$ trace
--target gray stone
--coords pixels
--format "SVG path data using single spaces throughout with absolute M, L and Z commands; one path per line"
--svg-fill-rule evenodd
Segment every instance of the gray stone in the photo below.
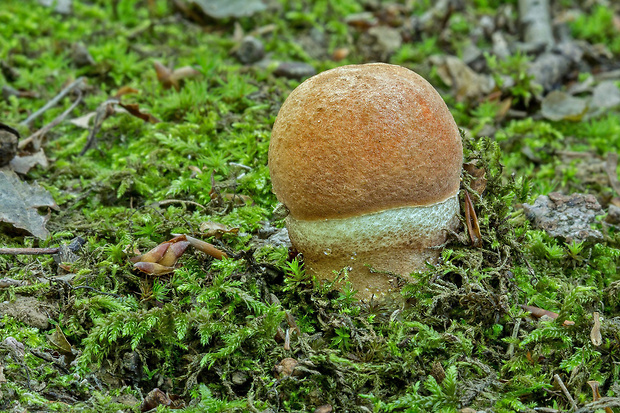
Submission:
M 591 224 L 595 222 L 597 216 L 604 213 L 601 206 L 593 195 L 576 193 L 569 196 L 556 192 L 552 192 L 548 196 L 542 195 L 537 198 L 533 205 L 524 204 L 523 207 L 527 217 L 537 228 L 545 230 L 551 236 L 563 239 L 567 242 L 578 241 L 600 241 L 604 238 L 601 232 L 591 228 Z

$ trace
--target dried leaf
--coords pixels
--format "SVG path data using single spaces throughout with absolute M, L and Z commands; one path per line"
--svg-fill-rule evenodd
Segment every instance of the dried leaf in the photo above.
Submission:
M 128 86 L 122 86 L 117 92 L 114 96 L 116 98 L 120 100 L 121 97 L 128 94 L 137 94 L 140 92 L 136 89 Z
M 158 276 L 168 274 L 174 271 L 177 268 L 175 267 L 164 266 L 160 264 L 152 262 L 138 262 L 134 264 L 134 268 L 135 268 L 149 275 L 156 275 Z
M 138 104 L 124 104 L 119 102 L 119 106 L 125 109 L 130 114 L 147 122 L 155 124 L 161 122 L 161 121 L 152 115 L 144 112 L 140 111 Z
M 591 341 L 594 346 L 600 346 L 602 343 L 601 325 L 600 322 L 599 313 L 594 311 L 593 316 L 594 324 L 590 333 L 590 335 Z
M 9 223 L 18 228 L 24 229 L 38 238 L 43 239 L 48 237 L 50 232 L 44 227 L 49 218 L 49 214 L 45 215 L 38 214 L 38 207 L 45 207 L 57 209 L 58 207 L 50 193 L 36 183 L 30 185 L 24 182 L 20 181 L 19 177 L 13 172 L 0 172 L 0 221 Z
M 173 267 L 189 245 L 190 245 L 189 241 L 180 241 L 171 244 L 161 259 L 157 263 L 161 265 L 169 267 Z
M 556 319 L 559 315 L 559 314 L 546 310 L 533 306 L 525 305 L 521 305 L 521 308 L 531 313 L 531 315 L 535 318 L 542 318 L 540 317 L 546 316 L 552 319 Z
M 208 237 L 212 237 L 221 238 L 222 235 L 228 233 L 232 234 L 236 234 L 240 231 L 238 227 L 231 228 L 219 223 L 208 221 L 209 222 L 204 222 L 200 224 L 200 231 L 204 233 L 204 235 Z
M 482 237 L 476 213 L 472 202 L 468 192 L 465 190 L 465 218 L 468 231 L 473 246 L 477 247 L 481 246 L 482 241 Z
M 34 166 L 39 165 L 45 169 L 49 166 L 48 159 L 45 154 L 42 148 L 40 150 L 30 155 L 22 156 L 15 156 L 10 162 L 10 166 L 12 169 L 14 171 L 21 174 L 27 174 Z
M 168 395 L 164 392 L 158 388 L 154 388 L 154 389 L 150 391 L 144 399 L 140 407 L 142 413 L 151 410 L 156 409 L 159 405 L 170 406 L 172 405 L 172 401 Z
M 158 80 L 166 90 L 172 87 L 179 91 L 180 86 L 180 81 L 200 75 L 199 71 L 190 66 L 187 66 L 172 70 L 161 63 L 155 60 L 154 66 Z
M 74 119 L 70 120 L 70 123 L 74 124 L 74 125 L 84 129 L 88 129 L 90 127 L 89 125 L 90 121 L 96 114 L 96 112 L 91 112 L 84 115 Z
M 155 263 L 162 259 L 162 258 L 171 244 L 171 243 L 167 242 L 163 242 L 146 253 L 135 257 L 129 258 L 132 263 L 144 262 L 148 262 Z
M 204 241 L 194 238 L 190 236 L 186 236 L 187 239 L 193 247 L 217 259 L 228 258 L 228 255 L 222 251 L 218 249 L 213 245 Z
M 463 164 L 463 169 L 473 178 L 470 184 L 470 187 L 479 194 L 482 195 L 482 194 L 486 188 L 487 182 L 486 175 L 486 171 L 482 168 L 476 168 L 476 160 L 469 161 L 471 162 Z
M 63 353 L 68 354 L 72 354 L 72 347 L 71 345 L 62 331 L 59 325 L 56 325 L 56 327 L 52 334 L 48 336 L 48 341 L 61 351 Z
M 581 120 L 587 109 L 586 101 L 584 99 L 574 97 L 567 93 L 559 91 L 552 91 L 542 100 L 541 112 L 542 116 L 553 121 L 567 120 L 572 121 L 577 121 Z

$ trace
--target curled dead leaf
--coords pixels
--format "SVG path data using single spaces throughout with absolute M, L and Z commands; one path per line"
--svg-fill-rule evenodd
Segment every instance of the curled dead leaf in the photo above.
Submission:
M 134 264 L 134 268 L 135 268 L 149 275 L 154 275 L 158 276 L 168 274 L 173 272 L 177 268 L 175 267 L 164 266 L 160 264 L 152 262 L 138 262 Z
M 171 244 L 161 259 L 157 263 L 164 266 L 173 267 L 189 245 L 190 245 L 189 241 L 180 241 Z
M 155 60 L 154 66 L 158 80 L 166 90 L 172 87 L 179 91 L 181 81 L 185 79 L 195 77 L 201 74 L 199 71 L 190 66 L 187 66 L 172 70 L 161 63 Z
M 187 240 L 193 247 L 215 258 L 220 260 L 224 258 L 228 258 L 228 255 L 224 252 L 216 248 L 214 245 L 190 236 L 186 236 Z
M 552 319 L 556 319 L 560 315 L 559 314 L 533 306 L 525 305 L 521 305 L 521 308 L 528 312 L 535 318 L 540 318 L 544 316 L 546 316 Z
M 164 242 L 155 247 L 146 253 L 135 257 L 130 258 L 131 263 L 146 262 L 155 263 L 162 259 L 162 258 L 171 244 L 168 242 Z
M 143 121 L 148 122 L 154 124 L 161 122 L 159 119 L 150 114 L 141 111 L 138 104 L 124 104 L 119 102 L 119 106 L 120 106 L 133 116 L 143 120 Z
M 482 237 L 476 213 L 474 208 L 473 203 L 467 191 L 465 191 L 465 200 L 464 204 L 466 225 L 467 225 L 469 235 L 471 240 L 474 247 L 480 247 L 482 244 Z
M 282 378 L 294 375 L 295 367 L 299 364 L 297 360 L 289 357 L 290 358 L 285 358 L 278 363 L 274 366 L 273 370 L 277 378 Z
M 598 312 L 594 312 L 593 314 L 593 318 L 594 324 L 591 330 L 590 335 L 591 341 L 594 346 L 600 346 L 602 343 L 601 325 L 600 321 L 600 317 Z
M 486 188 L 487 183 L 486 172 L 484 168 L 479 168 L 476 166 L 477 162 L 475 159 L 471 161 L 463 164 L 463 168 L 472 178 L 470 185 L 471 189 L 482 195 L 482 194 Z

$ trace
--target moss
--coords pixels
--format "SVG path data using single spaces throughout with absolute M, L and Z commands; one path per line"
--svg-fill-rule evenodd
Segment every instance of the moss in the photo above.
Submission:
M 185 411 L 310 411 L 325 403 L 349 411 L 456 411 L 464 406 L 501 412 L 553 406 L 569 408 L 563 400 L 552 395 L 553 376 L 558 373 L 581 404 L 590 398 L 587 380 L 598 379 L 605 395 L 616 395 L 619 376 L 620 234 L 606 226 L 604 243 L 566 244 L 532 227 L 518 206 L 554 189 L 595 193 L 605 204 L 614 196 L 610 187 L 584 178 L 582 162 L 565 163 L 563 151 L 589 151 L 600 158 L 620 143 L 618 109 L 584 122 L 550 122 L 532 118 L 504 120 L 502 102 L 458 103 L 448 93 L 444 94 L 459 124 L 471 130 L 464 138 L 466 161 L 485 173 L 486 189 L 479 194 L 475 176 L 463 173 L 461 203 L 469 193 L 480 226 L 481 246 L 474 247 L 464 225 L 452 235 L 440 261 L 403 288 L 399 302 L 358 302 L 350 290 L 338 292 L 309 278 L 298 260 L 291 261 L 286 247 L 267 246 L 255 251 L 253 242 L 266 222 L 283 227 L 272 212 L 275 205 L 266 164 L 270 132 L 278 107 L 299 81 L 277 78 L 266 68 L 241 66 L 233 55 L 235 21 L 213 22 L 204 28 L 178 19 L 167 0 L 76 3 L 70 16 L 60 16 L 32 1 L 28 6 L 9 0 L 0 12 L 0 59 L 20 73 L 14 81 L 0 73 L 0 82 L 38 94 L 31 99 L 13 97 L 0 101 L 3 122 L 14 126 L 53 97 L 67 81 L 86 75 L 89 86 L 75 116 L 91 112 L 125 85 L 140 91 L 121 98 L 162 121 L 153 125 L 124 113 L 115 113 L 102 124 L 94 149 L 79 157 L 89 132 L 65 122 L 48 133 L 44 151 L 53 162 L 48 169 L 33 168 L 24 179 L 38 181 L 51 192 L 60 207 L 48 225 L 53 237 L 42 241 L 11 232 L 0 232 L 0 243 L 7 246 L 55 246 L 79 235 L 87 240 L 78 260 L 71 264 L 71 284 L 54 277 L 62 272 L 52 258 L 0 256 L 2 276 L 29 281 L 27 286 L 2 289 L 3 300 L 31 294 L 56 302 L 60 315 L 55 320 L 79 355 L 75 364 L 61 368 L 29 353 L 23 366 L 2 349 L 7 403 L 27 405 L 27 371 L 58 393 L 73 396 L 72 411 L 117 411 L 119 396 L 146 394 L 155 387 L 180 396 L 190 404 Z M 248 33 L 262 26 L 261 38 L 274 59 L 307 61 L 319 70 L 362 61 L 355 42 L 360 30 L 345 24 L 346 16 L 374 7 L 371 3 L 328 1 L 282 1 L 270 12 L 240 19 L 237 27 Z M 184 253 L 179 270 L 157 278 L 134 272 L 128 258 L 182 232 L 202 237 L 200 225 L 208 220 L 239 228 L 239 233 L 207 238 L 234 258 L 218 261 L 194 250 Z M 390 57 L 391 62 L 413 67 L 436 80 L 426 58 L 447 51 L 458 55 L 479 16 L 494 13 L 502 1 L 475 1 L 449 17 L 450 42 L 432 33 L 417 32 Z M 529 57 L 517 54 L 504 62 L 488 60 L 490 75 L 514 77 L 516 86 L 509 92 L 522 109 L 535 110 L 536 90 L 524 70 Z M 607 18 L 610 12 L 593 5 L 594 26 L 580 17 L 570 24 L 575 36 L 615 48 Z M 0 339 L 12 336 L 30 348 L 53 353 L 44 333 L 5 317 Z M 176 90 L 160 86 L 153 68 L 155 59 L 172 67 L 191 65 L 202 73 Z M 298 40 L 318 31 L 326 37 L 325 56 L 318 58 L 304 50 Z M 82 69 L 71 60 L 71 46 L 81 40 L 97 63 Z M 595 310 L 604 317 L 602 346 L 593 347 L 589 335 Z M 525 303 L 559 313 L 557 320 L 534 320 L 521 308 Z M 51 121 L 75 98 L 70 95 L 33 124 L 34 130 Z M 421 16 L 433 5 L 427 2 L 396 2 L 412 16 Z M 274 367 L 289 357 L 299 365 L 294 375 L 275 374 Z M 328 60 L 329 54 L 342 46 L 352 51 L 342 63 Z M 57 402 L 44 405 L 50 410 L 70 407 Z M 41 394 L 32 399 L 38 406 L 47 402 Z

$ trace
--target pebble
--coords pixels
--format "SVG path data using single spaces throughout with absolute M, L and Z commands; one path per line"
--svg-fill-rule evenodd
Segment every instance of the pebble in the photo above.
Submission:
M 276 76 L 285 77 L 291 79 L 301 79 L 313 76 L 317 73 L 316 69 L 312 66 L 306 63 L 298 62 L 283 62 L 275 69 L 274 73 Z
M 252 36 L 246 36 L 242 41 L 236 53 L 238 58 L 242 63 L 247 64 L 251 64 L 261 60 L 265 55 L 265 48 L 263 42 L 259 39 Z

